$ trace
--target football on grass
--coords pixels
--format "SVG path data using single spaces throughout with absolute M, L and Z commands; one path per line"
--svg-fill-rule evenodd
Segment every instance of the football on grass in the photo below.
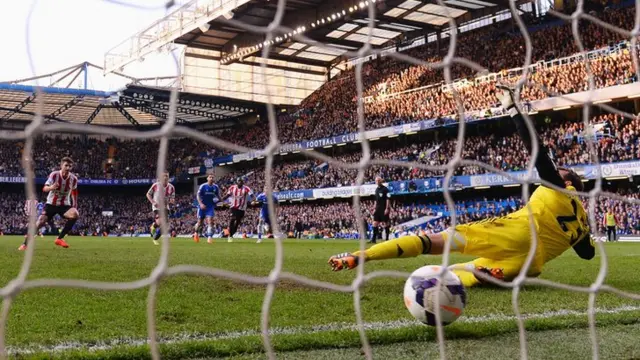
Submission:
M 418 320 L 425 324 L 432 326 L 436 326 L 436 305 L 440 310 L 440 320 L 443 326 L 450 324 L 456 320 L 462 315 L 466 302 L 466 291 L 459 277 L 447 269 L 441 277 L 442 285 L 438 287 L 438 280 L 437 276 L 443 267 L 428 264 L 414 271 L 405 282 L 404 291 L 404 301 L 407 308 L 412 315 Z M 440 303 L 436 302 L 438 298 Z

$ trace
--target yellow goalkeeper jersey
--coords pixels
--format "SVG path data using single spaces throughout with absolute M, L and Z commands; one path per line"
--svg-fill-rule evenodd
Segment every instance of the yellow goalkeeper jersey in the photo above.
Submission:
M 578 196 L 566 194 L 544 186 L 539 186 L 530 197 L 529 205 L 536 223 L 537 237 L 544 250 L 544 263 L 548 262 L 561 254 L 586 236 L 590 236 L 590 229 L 586 212 Z M 528 207 L 524 207 L 509 216 L 519 218 L 523 217 L 528 218 Z M 567 190 L 575 191 L 574 187 L 568 185 Z

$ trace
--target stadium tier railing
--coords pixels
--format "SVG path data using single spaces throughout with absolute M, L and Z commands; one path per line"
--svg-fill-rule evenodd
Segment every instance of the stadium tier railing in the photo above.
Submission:
M 626 98 L 631 99 L 640 96 L 640 81 L 627 84 L 614 86 L 588 91 L 547 98 L 526 103 L 525 105 L 531 116 L 541 111 L 556 110 L 565 110 L 584 103 L 589 96 L 594 103 L 602 103 L 611 101 L 615 98 Z M 396 136 L 402 134 L 409 135 L 450 125 L 459 121 L 453 116 L 436 119 L 429 119 L 371 130 L 363 131 L 364 138 L 372 141 L 380 138 Z M 291 153 L 297 153 L 301 151 L 359 142 L 360 133 L 349 133 L 330 137 L 310 140 L 305 140 L 294 143 L 280 145 L 277 154 L 284 155 Z M 214 158 L 203 158 L 203 167 L 208 168 L 219 166 L 230 165 L 238 162 L 264 158 L 264 150 L 257 150 L 239 154 L 227 155 Z M 500 108 L 491 108 L 482 110 L 465 112 L 467 123 L 497 119 L 507 116 Z
M 615 98 L 634 98 L 640 95 L 640 84 L 636 78 L 633 82 L 594 90 L 549 97 L 544 99 L 525 102 L 525 107 L 531 115 L 548 110 L 564 110 L 584 103 L 588 97 L 595 103 L 608 102 Z M 399 125 L 365 131 L 363 135 L 369 140 L 401 134 L 410 134 L 433 129 L 457 122 L 457 113 L 437 119 L 427 119 Z M 304 140 L 294 143 L 280 145 L 278 154 L 284 155 L 288 153 L 348 143 L 355 143 L 359 142 L 360 133 L 350 133 L 326 138 Z M 525 69 L 520 67 L 478 77 L 471 79 L 462 79 L 452 83 L 454 87 L 471 86 L 476 83 L 517 78 Z M 264 158 L 264 152 L 260 150 L 245 153 L 205 159 L 203 164 L 208 168 L 214 166 L 231 164 L 242 161 Z M 469 122 L 494 119 L 506 116 L 499 107 L 491 107 L 473 111 L 465 110 L 465 121 Z M 587 52 L 587 57 L 591 60 L 601 57 L 617 55 L 630 48 L 628 41 L 622 41 L 617 44 Z M 437 83 L 395 93 L 363 98 L 365 103 L 394 99 L 414 92 L 436 87 L 447 87 L 441 83 Z M 542 61 L 530 66 L 530 68 L 546 68 L 579 62 L 582 58 L 582 54 L 575 54 L 567 57 L 546 61 Z
M 480 84 L 488 82 L 494 82 L 517 78 L 521 76 L 525 72 L 525 67 L 517 67 L 471 78 L 465 78 L 454 81 L 449 85 L 442 82 L 427 85 L 394 93 L 375 96 L 375 95 L 368 96 L 364 98 L 364 103 L 369 103 L 394 99 L 400 96 L 427 89 L 439 86 L 443 92 L 450 92 L 450 88 L 453 87 L 458 90 L 476 84 Z M 538 69 L 566 65 L 583 61 L 583 55 L 579 53 L 568 56 L 546 61 L 542 60 L 530 65 L 527 70 L 529 74 L 535 73 Z M 592 60 L 608 56 L 617 55 L 621 54 L 624 50 L 629 50 L 631 46 L 629 41 L 621 41 L 616 44 L 593 50 L 586 53 L 587 59 Z M 477 110 L 480 114 L 489 109 Z M 635 47 L 640 50 L 640 44 Z M 449 117 L 454 115 L 447 115 Z
M 535 73 L 538 69 L 542 68 L 546 69 L 552 67 L 566 65 L 575 63 L 584 62 L 582 54 L 578 53 L 569 56 L 545 61 L 542 60 L 530 65 L 528 68 L 528 73 L 531 74 Z M 473 78 L 473 82 L 477 84 L 485 83 L 517 78 L 523 75 L 525 68 L 523 67 L 517 67 Z M 589 60 L 593 60 L 604 57 L 621 54 L 624 50 L 629 50 L 631 46 L 629 41 L 621 41 L 615 44 L 586 52 L 586 55 Z M 636 49 L 640 49 L 640 46 L 636 45 Z

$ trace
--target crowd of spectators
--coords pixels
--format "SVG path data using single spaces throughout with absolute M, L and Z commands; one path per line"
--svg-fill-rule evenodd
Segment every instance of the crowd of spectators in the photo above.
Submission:
M 457 110 L 450 93 L 440 85 L 444 79 L 442 70 L 426 66 L 418 66 L 387 57 L 365 63 L 362 69 L 362 77 L 365 96 L 387 95 L 403 91 L 408 92 L 381 100 L 365 102 L 365 126 L 369 129 L 456 114 Z M 340 74 L 305 99 L 293 113 L 282 117 L 279 122 L 278 133 L 282 143 L 333 136 L 357 131 L 356 87 L 354 69 Z M 510 21 L 459 34 L 456 46 L 456 56 L 473 60 L 490 71 L 512 76 L 520 73 L 509 73 L 505 70 L 521 67 L 525 62 L 525 43 L 518 30 L 511 28 Z M 524 90 L 524 100 L 536 100 L 546 97 L 548 93 L 568 93 L 586 89 L 585 68 L 582 62 L 551 67 L 536 67 L 529 80 L 537 85 Z M 565 57 L 579 52 L 569 23 L 564 25 L 543 27 L 530 34 L 533 50 L 531 63 Z M 591 68 L 596 88 L 636 81 L 628 49 L 619 54 L 591 60 Z M 496 82 L 488 81 L 477 84 L 473 78 L 476 74 L 472 68 L 456 64 L 452 68 L 452 80 L 468 79 L 468 86 L 462 86 L 459 90 L 466 111 L 487 109 L 496 104 L 494 93 Z M 579 30 L 585 50 L 602 48 L 626 39 L 619 34 L 588 21 L 579 21 Z M 263 148 L 268 141 L 269 132 L 266 121 L 257 126 L 239 131 L 231 130 L 223 134 L 225 139 L 255 148 Z M 606 9 L 595 16 L 614 26 L 629 30 L 633 28 L 634 21 L 633 12 L 622 9 Z M 404 54 L 432 63 L 441 61 L 445 46 L 438 47 L 432 43 L 408 50 Z M 426 89 L 411 92 L 410 90 L 432 85 Z M 547 92 L 542 91 L 540 87 L 546 88 Z
M 121 234 L 128 233 L 132 234 L 148 232 L 153 219 L 150 205 L 144 194 L 139 196 L 121 195 L 84 194 L 79 197 L 78 206 L 80 217 L 74 226 L 73 235 L 84 235 Z M 25 233 L 28 225 L 28 219 L 24 214 L 25 195 L 21 193 L 9 192 L 2 192 L 2 202 L 0 202 L 0 233 L 17 234 Z M 180 218 L 185 214 L 193 212 L 192 206 L 193 196 L 188 195 L 177 196 L 171 221 L 176 224 L 176 229 L 187 230 L 180 226 Z M 49 231 L 62 228 L 63 222 L 62 218 L 56 217 L 53 229 L 47 224 Z M 111 216 L 104 216 L 103 212 L 112 212 Z
M 472 135 L 466 137 L 462 154 L 464 159 L 481 161 L 503 171 L 515 171 L 526 170 L 530 158 L 525 146 L 513 127 L 497 125 L 484 135 Z M 315 159 L 292 161 L 277 157 L 272 171 L 273 187 L 279 191 L 348 186 L 356 184 L 357 170 L 338 167 Z M 640 117 L 630 119 L 614 114 L 597 115 L 591 120 L 591 124 L 601 127 L 596 133 L 595 146 L 599 162 L 616 162 L 640 159 Z M 580 121 L 547 121 L 537 124 L 540 135 L 555 161 L 561 166 L 570 166 L 592 163 L 593 159 L 588 150 L 587 135 L 584 129 L 584 123 Z M 426 141 L 416 137 L 407 137 L 406 143 L 379 147 L 373 141 L 371 155 L 373 159 L 412 161 L 431 166 L 444 166 L 452 159 L 458 142 L 455 137 L 443 138 L 439 141 Z M 381 176 L 387 181 L 418 179 L 444 175 L 444 171 L 433 171 L 416 168 L 372 165 L 365 171 L 365 183 L 371 183 L 376 176 Z M 230 171 L 216 181 L 226 186 L 231 183 L 238 177 L 244 177 L 248 186 L 255 191 L 263 191 L 265 177 L 264 168 L 260 168 Z M 355 147 L 342 154 L 332 156 L 337 160 L 349 163 L 358 163 L 363 155 L 359 148 Z M 486 173 L 486 169 L 476 166 L 461 166 L 455 169 L 454 175 L 474 175 Z
M 374 97 L 433 85 L 428 88 L 365 103 L 366 125 L 369 129 L 423 119 L 452 115 L 457 112 L 452 94 L 439 84 L 443 78 L 441 69 L 414 65 L 387 57 L 365 63 L 363 69 L 365 95 Z M 70 156 L 78 161 L 74 170 L 81 178 L 155 178 L 159 141 L 100 140 L 87 137 L 57 137 L 43 136 L 36 139 L 34 151 L 35 169 L 38 176 L 43 177 L 56 167 L 61 156 Z M 307 97 L 295 111 L 282 115 L 279 124 L 279 136 L 282 144 L 357 131 L 354 72 L 348 69 Z M 493 72 L 521 66 L 524 61 L 524 41 L 520 33 L 507 21 L 459 34 L 456 46 L 456 56 L 472 59 Z M 569 93 L 588 89 L 584 62 L 577 62 L 548 67 L 537 67 L 530 76 L 530 80 L 554 93 Z M 533 32 L 531 37 L 533 49 L 532 63 L 567 56 L 577 52 L 570 24 L 547 26 Z M 303 163 L 280 164 L 279 174 L 307 173 L 302 182 L 298 176 L 276 176 L 280 188 L 324 187 L 351 184 L 355 175 L 344 176 L 342 171 L 328 169 L 320 175 L 308 170 L 319 164 Z M 629 49 L 617 53 L 592 59 L 590 63 L 596 88 L 636 81 Z M 215 157 L 229 152 L 199 144 L 192 139 L 171 139 L 166 164 L 172 175 L 186 174 L 189 167 L 203 165 L 202 156 Z M 470 78 L 476 74 L 468 66 L 455 65 L 452 69 L 454 79 L 471 79 L 458 89 L 466 111 L 487 109 L 495 104 L 495 81 L 477 82 Z M 251 128 L 225 130 L 214 135 L 244 146 L 260 148 L 267 144 L 268 133 L 264 120 Z M 580 21 L 579 29 L 585 49 L 600 48 L 624 39 L 618 34 L 587 21 Z M 2 141 L 0 145 L 0 176 L 23 176 L 24 172 L 19 161 L 24 144 L 18 141 Z M 632 147 L 637 137 L 637 122 L 631 125 L 622 144 L 603 144 L 604 159 L 637 158 L 637 152 L 622 152 L 621 148 Z M 633 12 L 623 8 L 602 10 L 597 16 L 608 23 L 626 29 L 631 29 L 634 23 Z M 443 49 L 432 43 L 408 50 L 405 54 L 431 62 L 440 62 Z M 522 167 L 523 159 L 509 159 L 497 149 L 493 159 L 482 160 L 504 170 Z M 586 155 L 580 147 L 572 145 L 570 149 L 561 149 L 569 163 L 581 163 Z M 524 100 L 537 100 L 548 95 L 540 87 L 526 87 L 523 93 Z M 442 164 L 452 150 L 451 142 L 445 142 L 437 153 L 435 162 Z M 473 155 L 480 153 L 486 141 L 468 139 L 466 145 Z M 395 158 L 412 149 L 377 151 L 377 158 Z M 389 170 L 388 178 L 403 177 L 409 171 L 421 176 L 422 172 L 417 170 Z M 356 155 L 344 155 L 341 161 L 358 160 Z M 508 148 L 517 140 L 495 139 L 510 144 L 503 147 Z M 373 169 L 374 173 L 386 170 Z
M 606 223 L 604 220 L 607 210 L 611 210 L 615 217 L 616 221 L 617 234 L 640 234 L 640 206 L 623 201 L 611 199 L 600 198 L 596 204 L 595 216 L 599 233 L 606 234 Z M 619 194 L 629 199 L 640 200 L 639 188 L 634 190 L 619 191 Z M 586 209 L 588 209 L 588 203 L 586 199 L 582 202 Z
M 490 217 L 502 216 L 522 208 L 523 204 L 521 197 L 485 198 L 456 201 L 453 211 L 449 210 L 445 203 L 423 199 L 411 202 L 405 200 L 392 202 L 390 220 L 393 232 L 397 234 L 410 230 L 399 225 L 411 220 L 429 216 L 434 218 L 420 227 L 427 233 L 439 232 L 447 228 L 451 223 L 451 216 L 455 213 L 457 223 L 462 224 Z M 80 218 L 71 233 L 73 235 L 98 236 L 131 234 L 136 235 L 148 233 L 152 218 L 148 202 L 142 197 L 91 194 L 83 197 L 79 202 Z M 318 203 L 280 204 L 276 209 L 279 228 L 290 237 L 302 238 L 313 237 L 356 237 L 359 232 L 354 209 L 350 200 L 340 202 Z M 640 234 L 640 207 L 621 201 L 602 198 L 598 203 L 596 209 L 596 217 L 598 232 L 604 232 L 603 216 L 608 209 L 612 209 L 617 218 L 618 234 Z M 18 193 L 3 193 L 3 201 L 0 205 L 0 234 L 22 234 L 26 232 L 28 221 L 23 212 L 23 195 Z M 187 235 L 192 233 L 196 220 L 193 196 L 184 194 L 177 197 L 177 204 L 170 218 L 171 228 L 176 234 Z M 238 233 L 249 236 L 257 233 L 258 207 L 250 205 Z M 222 234 L 229 224 L 230 211 L 223 207 L 217 210 L 214 219 L 214 234 Z M 361 207 L 363 223 L 365 230 L 371 222 L 374 205 L 372 200 L 363 200 Z M 618 193 L 629 198 L 640 199 L 637 191 L 622 190 Z M 58 230 L 64 224 L 58 217 L 56 223 Z M 106 211 L 112 211 L 114 215 L 108 216 L 102 215 Z M 585 198 L 583 203 L 588 206 Z
M 67 135 L 68 136 L 40 136 L 35 139 L 33 150 L 34 171 L 37 177 L 47 177 L 51 171 L 59 168 L 59 162 L 62 157 L 68 156 L 75 160 L 73 172 L 83 179 L 123 179 L 156 178 L 156 173 L 159 142 L 155 140 L 145 140 L 141 141 L 114 139 L 103 140 L 91 137 Z M 190 138 L 174 138 L 169 141 L 168 157 L 165 165 L 172 175 L 186 173 L 189 167 L 202 165 L 202 159 L 199 152 L 203 146 Z M 24 141 L 12 141 L 2 140 L 0 144 L 0 176 L 24 176 L 25 172 L 20 161 L 25 145 Z M 217 154 L 209 152 L 213 157 Z
M 410 122 L 427 119 L 458 116 L 458 106 L 453 93 L 442 86 L 435 86 L 377 101 L 367 102 L 364 111 L 371 116 L 383 119 L 379 122 L 382 126 L 389 121 L 395 122 L 399 119 Z M 551 95 L 576 93 L 589 90 L 588 74 L 584 62 L 575 62 L 555 66 L 537 68 L 528 78 L 532 85 L 524 87 L 521 98 L 525 101 L 533 101 L 543 99 Z M 631 55 L 626 49 L 620 52 L 592 59 L 590 63 L 590 73 L 594 80 L 594 89 L 630 83 L 637 81 Z M 488 80 L 481 83 L 463 82 L 457 90 L 464 110 L 466 119 L 483 117 L 488 114 L 494 114 L 491 109 L 500 106 L 495 96 L 496 80 Z M 503 82 L 514 83 L 520 78 L 515 75 L 502 79 Z
M 495 123 L 488 129 L 466 137 L 462 150 L 462 158 L 483 162 L 503 171 L 517 171 L 526 169 L 530 157 L 513 126 Z M 357 170 L 343 168 L 310 158 L 294 161 L 284 157 L 276 157 L 272 173 L 272 183 L 277 191 L 347 186 L 356 184 Z M 97 172 L 104 144 L 108 148 L 115 146 L 93 139 L 84 140 L 57 138 L 44 138 L 36 142 L 34 157 L 36 176 L 46 177 L 50 171 L 57 168 L 60 156 L 70 156 L 76 160 L 73 171 L 81 178 L 105 178 Z M 640 160 L 640 116 L 630 119 L 614 114 L 596 115 L 591 121 L 591 125 L 598 125 L 597 138 L 595 145 L 599 161 L 603 163 L 636 160 Z M 431 166 L 444 166 L 451 160 L 458 144 L 456 137 L 451 132 L 440 137 L 437 141 L 424 139 L 419 136 L 408 137 L 394 144 L 371 142 L 372 159 L 385 160 L 412 161 Z M 538 132 L 558 165 L 569 166 L 592 163 L 583 122 L 574 120 L 554 121 L 547 120 L 537 122 Z M 156 155 L 146 149 L 151 142 L 118 142 L 115 173 L 124 174 L 122 178 L 155 177 Z M 371 183 L 376 176 L 381 176 L 387 181 L 418 179 L 444 175 L 443 171 L 427 170 L 414 167 L 397 167 L 373 165 L 365 170 L 365 183 Z M 178 139 L 172 142 L 168 164 L 172 177 L 186 171 L 194 157 L 187 154 L 197 147 L 195 143 L 186 139 Z M 215 180 L 225 189 L 238 177 L 243 176 L 247 184 L 256 192 L 264 191 L 265 178 L 264 167 L 260 165 L 250 165 L 255 167 L 231 171 Z M 17 142 L 0 142 L 0 176 L 23 176 L 22 168 L 19 162 L 20 148 Z M 357 163 L 361 160 L 362 154 L 360 147 L 345 147 L 340 153 L 332 154 L 333 158 L 342 162 Z M 486 169 L 476 166 L 460 166 L 455 169 L 454 175 L 474 175 L 486 173 Z M 55 153 L 46 149 L 55 149 Z
M 451 92 L 442 85 L 444 71 L 427 66 L 414 65 L 387 57 L 364 63 L 362 73 L 365 101 L 365 122 L 367 129 L 456 115 L 457 107 Z M 70 156 L 77 161 L 73 170 L 82 179 L 114 179 L 155 178 L 159 143 L 155 140 L 140 141 L 72 136 L 39 136 L 34 143 L 34 169 L 38 177 L 44 177 L 57 168 L 60 157 Z M 353 132 L 357 131 L 355 71 L 347 69 L 308 97 L 295 110 L 279 115 L 278 132 L 283 144 Z M 79 209 L 81 216 L 72 234 L 97 235 L 103 234 L 146 233 L 151 220 L 149 205 L 144 197 L 93 194 L 82 197 Z M 507 22 L 498 22 L 493 25 L 459 34 L 455 56 L 470 59 L 493 72 L 499 72 L 503 80 L 513 81 L 520 73 L 505 71 L 524 64 L 525 48 L 523 36 Z M 358 232 L 350 202 L 306 203 L 279 206 L 278 221 L 282 229 L 297 236 L 308 233 L 330 236 Z M 279 191 L 354 185 L 357 172 L 330 165 L 311 159 L 293 161 L 278 157 L 273 170 L 274 188 Z M 504 171 L 519 171 L 527 166 L 529 157 L 522 142 L 511 128 L 496 132 L 467 136 L 463 145 L 463 158 L 481 161 Z M 603 163 L 640 159 L 640 117 L 625 120 L 617 114 L 597 115 L 591 122 L 604 125 L 596 142 L 597 159 Z M 540 65 L 532 69 L 528 79 L 536 86 L 526 86 L 521 96 L 527 101 L 539 100 L 555 93 L 566 94 L 587 90 L 589 85 L 585 62 L 577 61 L 547 67 Z M 593 162 L 585 141 L 585 131 L 583 122 L 568 120 L 540 123 L 538 129 L 554 160 L 560 165 L 569 166 Z M 446 137 L 432 142 L 408 137 L 401 146 L 380 146 L 372 142 L 372 158 L 379 159 L 413 161 L 434 166 L 447 164 L 458 145 L 455 137 Z M 481 115 L 495 105 L 495 80 L 475 80 L 475 70 L 457 63 L 451 69 L 464 110 Z M 578 52 L 570 24 L 551 26 L 537 20 L 539 29 L 532 33 L 532 63 L 569 56 Z M 629 48 L 591 59 L 590 68 L 596 89 L 638 81 Z M 191 139 L 175 138 L 170 140 L 166 166 L 173 176 L 188 173 L 187 168 L 201 165 L 204 157 L 217 157 L 231 152 L 202 145 Z M 499 216 L 522 206 L 518 199 L 480 200 L 455 204 L 459 224 L 489 216 Z M 22 211 L 24 195 L 7 192 L 0 203 L 0 231 L 7 233 L 24 233 L 26 221 Z M 603 201 L 598 204 L 598 226 L 602 226 L 602 216 L 608 207 L 614 209 L 622 233 L 640 233 L 639 208 L 619 201 Z M 224 130 L 214 134 L 227 141 L 254 148 L 263 148 L 268 140 L 267 124 L 263 120 L 250 128 Z M 578 28 L 585 50 L 598 49 L 627 39 L 590 21 L 580 21 Z M 366 170 L 365 178 L 369 183 L 378 174 L 388 181 L 441 176 L 443 172 L 404 167 L 372 166 Z M 23 141 L 1 141 L 0 146 L 0 176 L 25 176 L 20 161 L 24 147 Z M 170 225 L 179 234 L 191 233 L 195 218 L 192 195 L 181 195 Z M 395 204 L 390 221 L 395 224 L 446 210 L 439 204 Z M 224 188 L 239 176 L 245 176 L 248 185 L 257 193 L 264 189 L 264 167 L 233 171 L 216 180 Z M 604 9 L 595 16 L 610 24 L 628 30 L 634 26 L 634 12 L 626 9 Z M 406 51 L 407 55 L 432 63 L 441 62 L 447 39 L 438 46 L 432 43 Z M 240 230 L 248 233 L 254 233 L 258 209 L 250 207 Z M 216 212 L 215 231 L 219 234 L 229 223 L 229 211 L 222 209 Z M 356 149 L 333 156 L 340 161 L 354 163 L 361 161 L 361 152 Z M 455 175 L 471 175 L 485 173 L 484 169 L 475 165 L 456 168 Z M 428 223 L 427 231 L 439 231 L 449 226 L 449 216 Z M 370 218 L 371 201 L 364 201 L 363 217 L 366 221 Z M 114 216 L 103 216 L 101 212 L 113 210 Z M 624 195 L 638 199 L 637 192 Z

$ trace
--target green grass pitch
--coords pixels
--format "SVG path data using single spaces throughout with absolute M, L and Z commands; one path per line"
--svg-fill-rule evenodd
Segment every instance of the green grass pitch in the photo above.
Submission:
M 13 358 L 96 358 L 141 359 L 150 357 L 147 344 L 146 312 L 148 288 L 126 291 L 109 291 L 62 288 L 35 288 L 20 293 L 12 304 L 7 327 L 6 341 Z M 265 359 L 260 335 L 260 314 L 266 287 L 199 275 L 178 275 L 164 278 L 158 286 L 156 320 L 163 358 L 196 359 L 222 358 Z M 280 358 L 321 359 L 342 356 L 361 357 L 359 336 L 355 329 L 355 317 L 352 294 L 319 289 L 284 280 L 277 285 L 270 313 L 270 325 L 273 330 L 272 342 Z M 70 249 L 55 248 L 52 237 L 38 240 L 34 260 L 28 279 L 59 278 L 105 281 L 130 281 L 148 277 L 160 257 L 160 247 L 153 245 L 150 238 L 91 238 L 69 237 Z M 582 359 L 591 355 L 587 315 L 588 295 L 536 286 L 525 286 L 520 295 L 520 309 L 525 315 L 530 358 Z M 439 357 L 435 328 L 414 324 L 402 301 L 403 278 L 376 278 L 365 284 L 361 298 L 367 333 L 376 357 L 399 359 L 434 358 Z M 468 289 L 469 302 L 463 316 L 444 330 L 449 358 L 465 358 L 469 350 L 482 359 L 518 358 L 519 354 L 518 332 L 511 301 L 511 291 L 507 289 Z M 258 276 L 268 276 L 274 265 L 275 247 L 272 241 L 256 244 L 251 240 L 197 244 L 186 238 L 171 239 L 169 265 L 190 264 L 216 268 Z M 601 292 L 597 297 L 597 320 L 601 358 L 632 358 L 640 356 L 640 302 Z M 358 248 L 357 242 L 344 240 L 285 240 L 284 270 L 318 280 L 347 285 L 355 278 L 355 272 L 331 272 L 326 262 L 330 255 Z M 606 283 L 623 290 L 640 293 L 640 243 L 609 243 L 604 245 L 610 260 Z M 570 251 L 545 266 L 542 278 L 585 287 L 596 278 L 600 264 L 600 255 L 591 261 L 583 261 Z M 24 254 L 17 250 L 21 237 L 0 236 L 0 286 L 4 286 L 18 274 Z M 420 257 L 367 264 L 366 270 L 397 270 L 410 272 L 423 265 L 440 263 L 440 257 Z M 468 257 L 452 256 L 452 261 L 467 261 Z

